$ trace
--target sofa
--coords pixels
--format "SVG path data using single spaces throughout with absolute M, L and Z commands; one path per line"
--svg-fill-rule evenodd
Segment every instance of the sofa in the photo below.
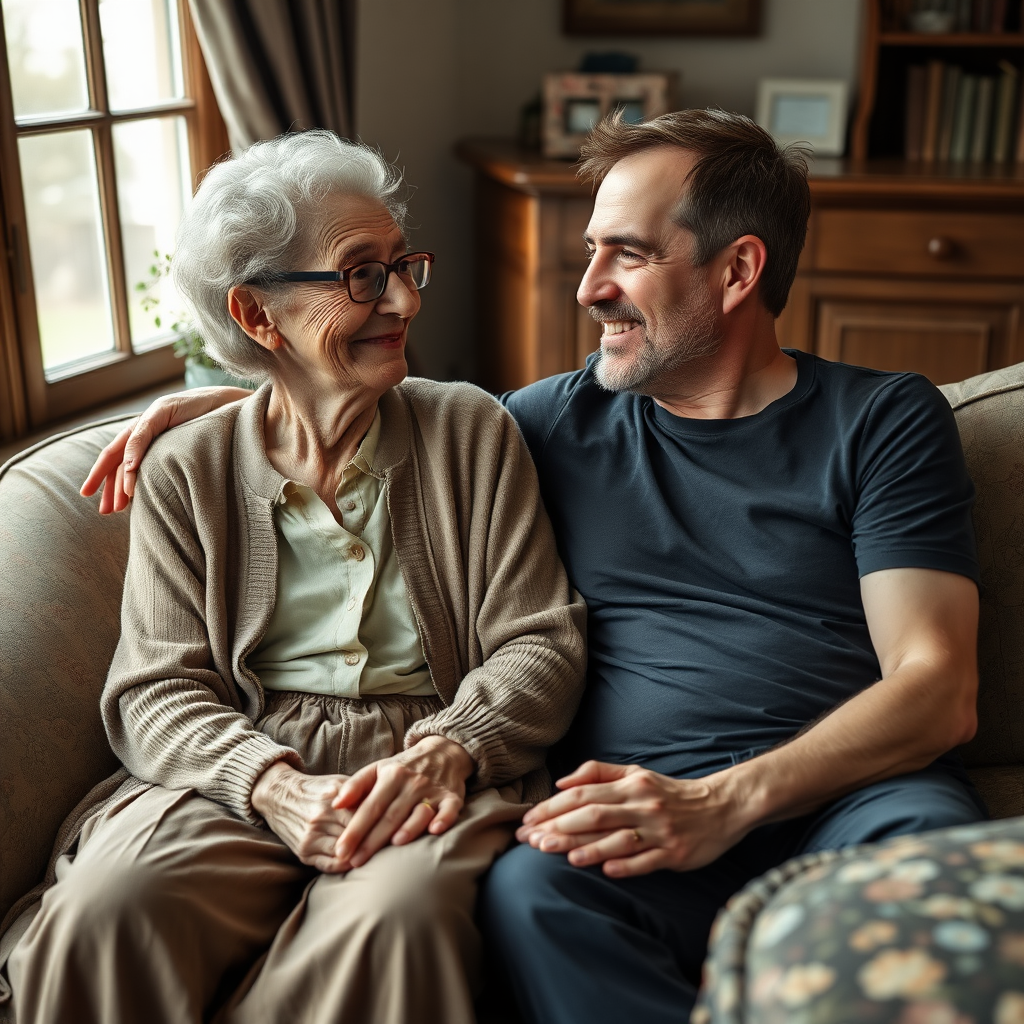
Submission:
M 54 437 L 18 455 L 0 469 L 0 716 L 5 737 L 0 749 L 0 916 L 13 917 L 18 899 L 43 879 L 60 827 L 86 795 L 119 767 L 105 739 L 97 700 L 118 638 L 121 590 L 128 546 L 128 515 L 99 517 L 93 500 L 81 499 L 77 489 L 95 458 L 126 421 L 120 418 L 91 424 Z M 978 489 L 975 519 L 982 570 L 980 729 L 976 738 L 962 750 L 972 776 L 996 819 L 1024 814 L 1024 544 L 1024 368 L 1023 364 L 943 388 L 956 413 L 970 469 Z M 807 871 L 825 871 L 815 886 L 828 886 L 827 863 L 780 867 L 770 890 L 751 900 L 747 892 L 736 897 L 716 931 L 731 951 L 710 962 L 722 965 L 707 987 L 708 993 L 736 989 L 728 1014 L 707 994 L 697 1013 L 723 1020 L 745 1019 L 744 971 L 745 941 L 761 911 L 750 915 L 752 905 L 770 910 Z

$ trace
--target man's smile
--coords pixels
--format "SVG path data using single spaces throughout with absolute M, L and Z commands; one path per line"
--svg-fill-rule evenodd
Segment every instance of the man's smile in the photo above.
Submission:
M 631 320 L 624 320 L 622 321 L 608 321 L 602 322 L 603 330 L 603 336 L 606 337 L 617 335 L 627 332 L 638 326 L 638 322 Z

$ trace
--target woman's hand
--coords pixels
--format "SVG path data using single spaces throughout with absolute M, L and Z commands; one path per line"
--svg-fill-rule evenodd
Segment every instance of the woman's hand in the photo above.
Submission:
M 123 510 L 134 492 L 137 471 L 146 450 L 160 433 L 234 401 L 247 397 L 252 392 L 234 387 L 204 387 L 161 397 L 154 401 L 140 416 L 123 428 L 101 452 L 83 484 L 80 493 L 88 498 L 102 487 L 99 511 L 102 515 Z
M 287 845 L 301 862 L 325 873 L 341 873 L 351 866 L 336 853 L 338 841 L 352 817 L 351 811 L 334 807 L 335 801 L 350 778 L 343 775 L 306 775 L 280 760 L 268 768 L 258 778 L 251 794 L 251 805 L 266 821 L 271 830 Z
M 345 784 L 332 806 L 340 811 L 357 807 L 336 848 L 337 859 L 357 867 L 367 862 L 373 854 L 390 842 L 394 845 L 409 843 L 426 831 L 434 835 L 442 834 L 456 822 L 465 800 L 465 782 L 475 769 L 475 762 L 461 745 L 439 736 L 428 736 L 400 754 L 376 762 L 355 773 Z

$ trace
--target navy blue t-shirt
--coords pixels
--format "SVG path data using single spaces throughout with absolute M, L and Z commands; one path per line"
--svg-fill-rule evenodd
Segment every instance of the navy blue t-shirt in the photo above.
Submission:
M 792 391 L 750 418 L 715 420 L 676 417 L 647 397 L 603 391 L 588 368 L 545 380 L 503 397 L 532 453 L 568 575 L 588 604 L 589 679 L 580 712 L 553 760 L 555 770 L 568 770 L 587 758 L 638 764 L 675 777 L 694 776 L 721 769 L 777 744 L 881 677 L 863 612 L 858 578 L 879 569 L 927 567 L 978 578 L 971 514 L 973 493 L 951 409 L 936 388 L 920 375 L 887 373 L 839 364 L 787 349 L 797 361 L 798 379 Z

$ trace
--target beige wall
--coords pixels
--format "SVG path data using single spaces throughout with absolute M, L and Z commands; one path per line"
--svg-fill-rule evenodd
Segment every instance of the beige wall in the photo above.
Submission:
M 426 371 L 435 377 L 472 377 L 476 350 L 487 340 L 474 338 L 472 303 L 466 291 L 472 275 L 471 175 L 451 154 L 456 139 L 471 135 L 509 136 L 515 133 L 520 107 L 537 93 L 543 72 L 575 68 L 584 52 L 617 49 L 639 56 L 643 70 L 675 70 L 681 75 L 681 106 L 715 105 L 752 115 L 759 77 L 840 77 L 855 85 L 862 0 L 766 0 L 762 36 L 739 40 L 588 38 L 563 36 L 560 29 L 561 0 L 359 0 L 357 124 L 361 137 L 401 164 L 417 189 L 411 201 L 414 246 L 437 251 L 438 267 L 411 335 Z

